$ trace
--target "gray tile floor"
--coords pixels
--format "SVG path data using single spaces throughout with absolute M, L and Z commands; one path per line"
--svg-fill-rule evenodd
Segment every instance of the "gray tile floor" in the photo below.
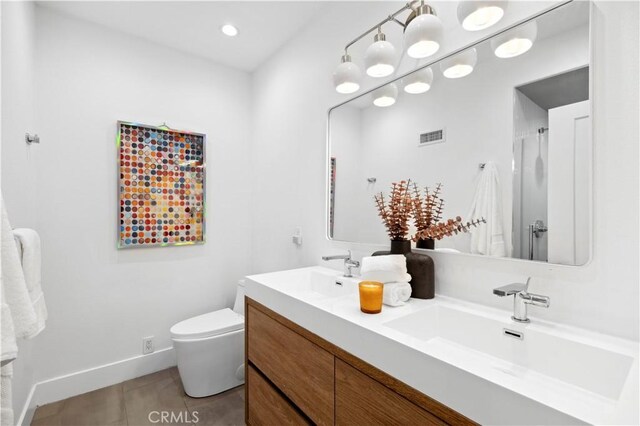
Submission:
M 204 398 L 191 398 L 185 394 L 177 369 L 173 367 L 162 371 L 46 405 L 37 408 L 31 426 L 47 426 L 136 425 L 202 425 L 233 426 L 244 425 L 244 385 L 220 394 Z M 163 411 L 173 413 L 173 420 L 168 413 L 165 418 L 161 418 Z

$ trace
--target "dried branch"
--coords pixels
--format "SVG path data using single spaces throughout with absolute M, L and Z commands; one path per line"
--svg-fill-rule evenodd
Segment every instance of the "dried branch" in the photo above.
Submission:
M 409 221 L 412 210 L 413 199 L 410 193 L 410 181 L 403 181 L 392 183 L 391 192 L 388 203 L 385 199 L 383 192 L 374 196 L 379 215 L 386 228 L 388 234 L 391 240 L 405 240 L 409 230 Z
M 435 224 L 428 228 L 417 232 L 414 239 L 429 239 L 440 240 L 447 237 L 459 234 L 457 233 L 469 232 L 470 228 L 476 227 L 481 223 L 487 223 L 484 218 L 463 223 L 461 217 L 459 216 L 454 219 L 450 219 L 445 222 L 442 222 Z
M 468 232 L 470 228 L 476 227 L 481 223 L 486 223 L 485 218 L 464 223 L 459 216 L 454 219 L 449 219 L 445 222 L 441 222 L 444 209 L 444 200 L 441 196 L 442 188 L 442 184 L 438 183 L 433 191 L 426 187 L 423 196 L 414 182 L 411 206 L 414 219 L 414 224 L 417 230 L 412 239 L 416 241 L 420 239 L 435 239 L 440 240 L 445 237 L 455 235 L 462 232 Z

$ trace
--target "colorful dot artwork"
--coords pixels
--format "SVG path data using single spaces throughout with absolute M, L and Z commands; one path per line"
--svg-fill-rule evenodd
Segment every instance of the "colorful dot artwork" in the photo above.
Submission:
M 205 190 L 204 135 L 124 122 L 118 122 L 119 172 L 119 248 L 195 244 L 204 242 L 205 215 Z

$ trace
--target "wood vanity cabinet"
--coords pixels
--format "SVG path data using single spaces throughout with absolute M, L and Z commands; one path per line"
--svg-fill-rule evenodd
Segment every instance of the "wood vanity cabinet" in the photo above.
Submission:
M 246 416 L 247 424 L 259 426 L 286 425 L 306 425 L 310 424 L 306 417 L 302 414 L 266 379 L 254 367 L 248 366 L 246 380 L 252 400 L 248 408 L 248 412 Z
M 250 362 L 315 423 L 321 425 L 333 425 L 334 399 L 334 356 L 249 304 L 247 314 L 248 357 Z
M 247 297 L 245 301 L 246 325 L 246 363 L 245 410 L 247 425 L 294 425 L 307 424 L 330 425 L 417 425 L 476 424 L 468 418 L 414 389 Z

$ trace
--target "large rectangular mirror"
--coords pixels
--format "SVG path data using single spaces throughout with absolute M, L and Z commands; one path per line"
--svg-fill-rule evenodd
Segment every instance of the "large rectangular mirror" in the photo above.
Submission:
M 375 207 L 374 194 L 388 193 L 392 183 L 409 179 L 421 188 L 442 185 L 441 196 L 444 200 L 443 220 L 460 216 L 464 221 L 481 218 L 486 221 L 469 233 L 462 233 L 435 241 L 435 250 L 492 256 L 498 256 L 569 265 L 583 265 L 590 260 L 592 233 L 592 159 L 590 90 L 590 3 L 577 1 L 561 6 L 401 78 L 372 92 L 363 94 L 330 110 L 328 141 L 328 207 L 327 234 L 333 240 L 387 245 L 389 240 Z M 533 45 L 524 53 L 515 56 L 514 46 L 503 45 L 506 35 L 515 32 L 534 33 Z

